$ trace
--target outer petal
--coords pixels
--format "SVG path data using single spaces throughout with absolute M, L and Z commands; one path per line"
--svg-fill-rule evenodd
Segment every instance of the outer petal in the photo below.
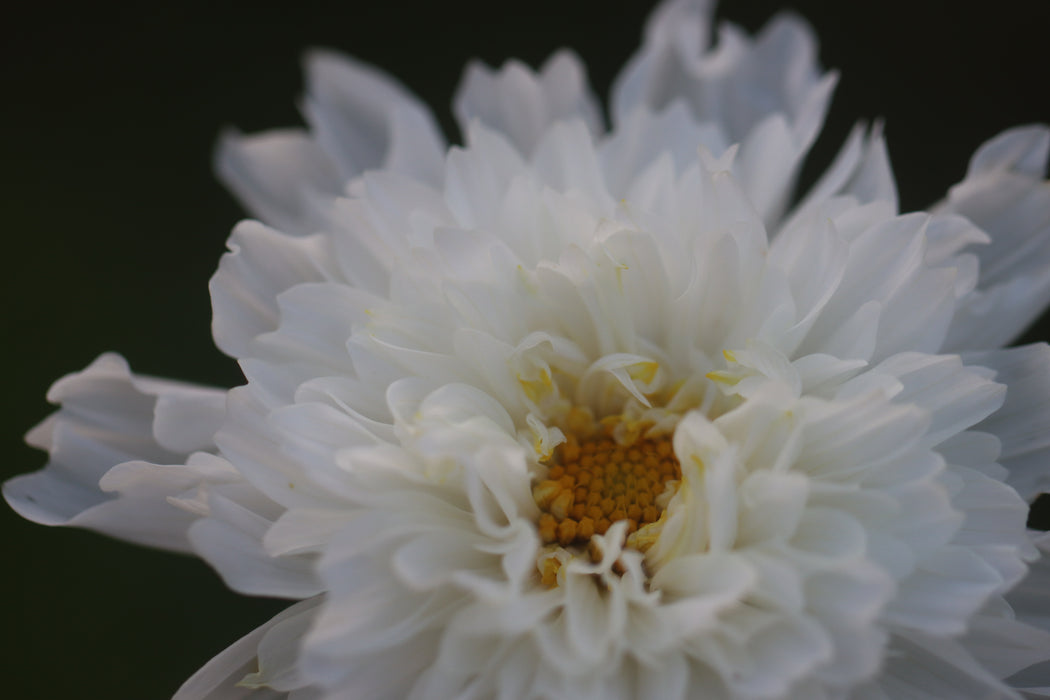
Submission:
M 275 227 L 291 234 L 304 235 L 315 231 L 323 220 L 317 210 L 323 201 L 342 192 L 342 180 L 331 161 L 307 132 L 297 129 L 286 129 L 245 136 L 231 129 L 222 135 L 215 153 L 215 168 L 221 180 L 236 196 L 250 213 Z
M 189 537 L 196 552 L 216 569 L 230 588 L 244 594 L 293 599 L 302 599 L 324 592 L 313 572 L 313 557 L 308 555 L 271 556 L 263 547 L 263 538 L 276 517 L 237 503 L 214 492 L 208 496 L 209 516 L 194 522 L 189 531 Z
M 695 80 L 689 71 L 708 49 L 708 39 L 711 29 L 711 3 L 706 0 L 679 0 L 660 5 L 648 21 L 642 47 L 629 62 L 614 84 L 611 99 L 614 122 L 618 124 L 640 105 L 647 105 L 656 109 L 696 88 Z M 732 46 L 722 46 L 720 52 L 707 57 L 713 65 L 719 57 L 725 62 L 735 61 L 744 49 L 740 44 L 745 40 L 734 33 L 730 36 L 734 41 Z
M 1006 597 L 1020 620 L 1050 632 L 1050 532 L 1031 532 L 1035 543 L 1042 555 L 1040 559 L 1030 565 L 1028 574 Z
M 1050 184 L 1044 179 L 1050 147 L 1050 127 L 1030 126 L 1008 130 L 981 146 L 973 157 L 965 179 L 950 189 L 947 199 L 935 209 L 964 215 L 991 236 L 991 243 L 974 249 L 980 260 L 980 274 L 977 290 L 960 300 L 945 347 L 950 351 L 977 350 L 1005 345 L 1025 329 L 1050 302 Z
M 864 331 L 873 332 L 874 342 L 866 359 L 880 360 L 901 351 L 936 352 L 941 345 L 954 308 L 955 272 L 951 269 L 931 269 L 926 263 L 926 231 L 930 218 L 922 214 L 910 214 L 867 227 L 850 242 L 848 258 L 841 282 L 813 325 L 798 353 L 823 352 L 836 353 L 829 349 L 839 345 L 841 330 L 852 323 L 851 338 L 862 336 Z M 841 219 L 835 222 L 840 231 L 848 230 L 850 223 Z M 874 306 L 874 313 L 869 316 L 859 315 Z M 849 355 L 838 356 L 853 359 Z
M 601 114 L 596 100 L 588 88 L 584 66 L 574 54 L 568 51 L 560 51 L 549 58 L 536 74 L 519 61 L 508 61 L 497 73 L 477 62 L 469 65 L 454 99 L 454 110 L 463 133 L 467 135 L 470 122 L 475 119 L 507 136 L 524 156 L 530 155 L 545 130 L 556 121 L 577 118 L 583 119 L 593 136 L 600 134 L 603 128 Z
M 289 234 L 306 236 L 324 225 L 323 212 L 332 198 L 341 194 L 349 181 L 367 170 L 380 168 L 400 172 L 437 184 L 442 178 L 445 143 L 436 122 L 427 107 L 383 71 L 329 51 L 313 51 L 306 56 L 308 90 L 303 107 L 313 133 L 298 129 L 275 130 L 247 137 L 231 130 L 223 135 L 216 150 L 215 166 L 220 178 L 252 215 Z
M 1004 405 L 995 413 L 977 425 L 974 429 L 994 434 L 999 440 L 1002 447 L 999 463 L 1009 471 L 1006 482 L 1019 492 L 1021 496 L 1030 501 L 1043 491 L 1050 490 L 1050 346 L 1041 343 L 1015 348 L 971 354 L 965 357 L 967 362 L 987 367 L 996 372 L 996 381 L 1006 384 L 1008 388 Z
M 889 213 L 896 213 L 898 204 L 897 190 L 890 163 L 881 123 L 876 123 L 866 134 L 863 124 L 856 125 L 829 167 L 796 207 L 782 230 L 791 228 L 833 197 L 848 197 L 862 204 L 874 202 L 885 202 L 889 204 Z
M 211 660 L 181 686 L 172 700 L 302 700 L 319 696 L 297 683 L 281 684 L 281 691 L 255 683 L 241 684 L 250 675 L 259 678 L 264 658 L 272 658 L 271 650 L 266 647 L 274 642 L 274 634 L 293 627 L 309 624 L 321 599 L 315 598 L 292 605 L 258 628 L 246 635 Z M 297 654 L 297 649 L 291 650 Z
M 635 111 L 647 109 L 656 113 L 680 98 L 689 104 L 697 122 L 721 128 L 731 142 L 742 143 L 737 173 L 758 211 L 769 225 L 781 214 L 802 160 L 822 124 L 836 78 L 834 74 L 821 75 L 816 64 L 816 43 L 808 26 L 795 16 L 776 16 L 752 42 L 737 27 L 727 24 L 720 27 L 718 45 L 708 51 L 708 36 L 711 24 L 709 3 L 697 0 L 680 0 L 661 5 L 647 27 L 644 45 L 619 76 L 613 89 L 612 110 L 616 127 L 631 120 Z
M 1016 698 L 999 678 L 985 669 L 957 641 L 918 635 L 896 638 L 887 659 L 886 667 L 871 685 L 881 690 L 881 694 L 871 687 L 865 688 L 856 696 L 863 698 L 912 698 L 928 700 L 951 698 L 959 700 L 982 700 L 990 698 Z
M 652 196 L 667 196 L 672 186 L 661 180 L 660 185 L 648 185 L 654 178 L 653 165 L 670 155 L 673 174 L 677 175 L 696 162 L 698 146 L 716 154 L 724 154 L 731 145 L 722 127 L 715 122 L 699 123 L 685 100 L 678 99 L 658 112 L 645 108 L 635 110 L 600 144 L 599 153 L 602 160 L 603 172 L 611 193 L 619 197 L 626 197 L 632 205 L 645 204 L 648 198 L 636 196 L 638 191 L 652 191 Z
M 228 243 L 229 251 L 221 260 L 218 269 L 209 283 L 213 312 L 212 329 L 216 344 L 226 353 L 236 358 L 251 355 L 251 343 L 258 335 L 277 329 L 279 315 L 277 295 L 298 283 L 327 280 L 336 275 L 326 239 L 320 236 L 293 238 L 253 221 L 246 221 L 236 226 Z
M 306 56 L 308 87 L 303 109 L 319 144 L 334 162 L 344 180 L 349 180 L 370 169 L 382 168 L 412 175 L 433 183 L 440 182 L 443 167 L 444 141 L 429 109 L 393 79 L 378 69 L 330 51 L 313 51 Z
M 716 46 L 708 47 L 708 36 L 711 30 L 710 3 L 703 0 L 678 0 L 661 5 L 647 25 L 643 47 L 630 61 L 614 84 L 612 99 L 614 122 L 619 123 L 641 104 L 657 111 L 678 98 L 686 98 L 699 120 L 720 122 L 734 141 L 739 141 L 766 117 L 779 111 L 793 121 L 794 133 L 802 142 L 811 140 L 819 129 L 834 81 L 834 76 L 821 76 L 816 64 L 816 42 L 809 27 L 799 18 L 789 15 L 777 15 L 752 42 L 739 28 L 727 23 L 719 27 L 719 40 Z
M 122 356 L 106 353 L 81 372 L 65 376 L 53 385 L 47 398 L 63 407 L 28 434 L 27 440 L 33 445 L 49 451 L 51 458 L 45 469 L 9 480 L 4 485 L 4 497 L 20 515 L 41 524 L 85 527 L 141 544 L 183 551 L 187 549 L 186 529 L 197 516 L 167 503 L 168 497 L 178 497 L 206 483 L 218 483 L 238 480 L 236 473 L 199 458 L 186 463 L 189 450 L 213 448 L 212 437 L 224 415 L 225 392 L 170 381 L 132 375 Z

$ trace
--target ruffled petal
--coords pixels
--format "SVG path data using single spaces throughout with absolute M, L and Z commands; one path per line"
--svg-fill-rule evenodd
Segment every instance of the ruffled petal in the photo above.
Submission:
M 195 522 L 189 530 L 189 537 L 195 551 L 216 569 L 229 588 L 244 594 L 293 599 L 304 599 L 324 592 L 313 570 L 315 556 L 304 554 L 273 557 L 263 547 L 263 539 L 273 520 L 216 493 L 211 493 L 207 500 L 208 516 Z
M 63 407 L 27 435 L 29 443 L 51 453 L 48 465 L 38 472 L 13 478 L 4 484 L 4 497 L 21 516 L 43 524 L 85 527 L 132 542 L 181 551 L 189 549 L 186 530 L 198 516 L 169 504 L 168 499 L 191 494 L 203 485 L 240 481 L 235 470 L 209 461 L 205 456 L 190 458 L 188 453 L 197 449 L 214 449 L 213 437 L 224 415 L 224 391 L 132 374 L 122 356 L 105 353 L 83 371 L 61 378 L 49 391 L 48 400 Z
M 833 161 L 793 210 L 784 223 L 783 229 L 789 229 L 835 198 L 848 198 L 852 202 L 867 204 L 874 202 L 886 202 L 890 214 L 897 213 L 898 197 L 895 179 L 891 168 L 881 123 L 877 123 L 867 132 L 862 124 L 856 124 Z
M 1050 632 L 1050 535 L 1044 532 L 1033 533 L 1035 541 L 1041 552 L 1041 557 L 1029 565 L 1028 575 L 1005 597 L 1015 611 L 1019 620 Z
M 1008 387 L 1004 405 L 995 413 L 977 425 L 974 429 L 996 435 L 1001 445 L 1000 464 L 1009 471 L 1005 481 L 1027 500 L 1031 501 L 1042 492 L 1050 490 L 1050 346 L 1041 343 L 1014 348 L 965 355 L 967 362 L 994 370 L 996 380 Z
M 212 331 L 217 346 L 224 352 L 234 357 L 246 357 L 252 355 L 252 341 L 261 334 L 276 329 L 279 320 L 277 295 L 298 283 L 330 279 L 337 274 L 333 267 L 327 239 L 321 236 L 291 237 L 253 221 L 245 221 L 235 228 L 228 242 L 229 252 L 224 255 L 209 284 L 213 312 Z
M 260 665 L 274 659 L 271 647 L 277 635 L 282 635 L 286 629 L 297 629 L 311 621 L 321 599 L 311 599 L 292 605 L 264 624 L 243 637 L 211 660 L 184 683 L 176 693 L 172 700 L 304 700 L 321 697 L 301 682 L 282 683 L 280 689 L 254 683 L 243 683 L 246 677 L 259 678 L 261 673 Z M 298 691 L 289 695 L 288 690 Z
M 616 127 L 635 119 L 639 111 L 659 112 L 679 99 L 688 104 L 697 123 L 713 127 L 725 135 L 727 141 L 742 143 L 738 174 L 756 209 L 768 225 L 774 222 L 783 211 L 802 160 L 822 124 L 837 75 L 821 75 L 816 63 L 816 43 L 808 26 L 798 18 L 787 14 L 776 16 L 753 41 L 731 24 L 720 26 L 719 41 L 712 49 L 707 46 L 711 23 L 709 3 L 695 0 L 681 0 L 660 6 L 647 25 L 644 44 L 617 79 L 613 89 L 612 110 Z
M 523 156 L 529 157 L 546 128 L 561 120 L 582 119 L 593 137 L 604 131 L 598 103 L 587 86 L 585 68 L 576 55 L 568 51 L 560 51 L 549 58 L 537 74 L 518 61 L 509 61 L 497 72 L 475 61 L 469 65 L 454 99 L 454 111 L 463 133 L 467 135 L 469 124 L 475 119 L 507 136 Z
M 334 162 L 343 180 L 347 181 L 368 170 L 381 168 L 404 173 L 434 183 L 439 182 L 443 171 L 444 142 L 434 119 L 427 107 L 392 78 L 379 70 L 334 52 L 317 50 L 306 56 L 307 92 L 304 102 L 305 115 L 321 148 Z
M 1028 126 L 1008 130 L 981 146 L 974 155 L 964 180 L 950 189 L 947 199 L 934 210 L 964 215 L 990 236 L 990 243 L 973 249 L 980 261 L 978 288 L 961 300 L 944 347 L 952 351 L 989 349 L 1007 344 L 1036 319 L 1050 301 L 1050 187 L 1045 179 L 1050 147 L 1050 127 Z
M 329 200 L 342 193 L 342 180 L 329 158 L 308 133 L 298 129 L 286 129 L 245 136 L 232 129 L 223 134 L 216 149 L 215 168 L 221 180 L 237 197 L 249 212 L 269 225 L 293 235 L 305 235 L 317 231 L 324 222 L 323 210 Z

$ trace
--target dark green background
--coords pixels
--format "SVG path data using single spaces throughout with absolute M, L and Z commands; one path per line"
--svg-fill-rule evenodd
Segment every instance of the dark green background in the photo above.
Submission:
M 23 445 L 21 435 L 49 412 L 44 391 L 60 375 L 82 368 L 104 350 L 120 350 L 136 371 L 226 385 L 240 383 L 237 368 L 211 345 L 207 283 L 240 211 L 210 174 L 211 151 L 217 132 L 229 124 L 249 131 L 301 123 L 294 102 L 301 89 L 298 62 L 301 51 L 312 44 L 339 48 L 388 69 L 432 105 L 454 140 L 448 105 L 465 61 L 475 55 L 493 64 L 515 55 L 535 65 L 560 46 L 572 46 L 589 63 L 592 81 L 603 98 L 616 71 L 636 46 L 650 2 L 581 2 L 534 0 L 508 14 L 506 3 L 346 2 L 334 9 L 298 3 L 280 10 L 151 7 L 132 18 L 96 5 L 75 15 L 47 3 L 8 18 L 0 66 L 3 186 L 0 190 L 3 299 L 3 477 L 37 469 L 45 457 Z M 0 656 L 0 696 L 7 698 L 165 698 L 205 660 L 280 608 L 280 604 L 231 595 L 209 569 L 193 559 L 148 551 L 87 533 L 33 526 L 0 507 L 3 538 L 4 647 Z M 947 186 L 961 178 L 972 149 L 1007 126 L 1050 119 L 1044 46 L 1050 18 L 1047 2 L 1004 0 L 990 4 L 911 2 L 858 3 L 801 1 L 793 5 L 817 27 L 823 65 L 840 68 L 843 76 L 816 159 L 825 163 L 856 117 L 883 117 L 905 209 L 919 208 L 939 198 Z M 753 30 L 773 14 L 777 3 L 728 3 L 723 14 Z M 1050 338 L 1045 324 L 1029 337 Z

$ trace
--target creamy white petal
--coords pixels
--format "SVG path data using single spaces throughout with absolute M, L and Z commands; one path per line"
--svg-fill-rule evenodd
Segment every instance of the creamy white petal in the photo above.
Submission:
M 587 86 L 585 68 L 576 55 L 564 50 L 551 56 L 536 73 L 518 61 L 511 60 L 496 72 L 475 61 L 469 65 L 454 98 L 454 111 L 463 133 L 467 134 L 470 121 L 477 119 L 487 126 L 504 133 L 524 156 L 530 155 L 544 131 L 556 121 L 579 118 L 586 123 L 590 132 L 596 135 L 602 131 L 602 120 L 597 102 Z
M 545 131 L 535 150 L 532 160 L 535 171 L 545 183 L 561 192 L 583 195 L 586 201 L 595 203 L 604 210 L 611 209 L 612 196 L 606 191 L 597 152 L 588 138 L 585 123 L 579 119 L 557 124 Z
M 787 218 L 783 228 L 791 228 L 798 219 L 811 214 L 814 209 L 826 204 L 833 198 L 847 197 L 859 203 L 884 202 L 889 205 L 890 213 L 896 213 L 898 198 L 895 180 L 890 165 L 881 123 L 877 122 L 868 132 L 861 123 L 855 126 L 833 161 Z
M 821 348 L 821 339 L 830 337 L 854 314 L 866 305 L 879 303 L 878 316 L 879 332 L 875 339 L 874 357 L 862 357 L 858 359 L 881 359 L 903 350 L 935 352 L 941 345 L 954 309 L 954 276 L 951 270 L 930 269 L 925 262 L 925 230 L 929 219 L 924 215 L 914 214 L 893 219 L 866 229 L 852 240 L 842 282 L 815 322 L 800 350 L 804 354 Z
M 464 227 L 486 229 L 494 220 L 502 193 L 507 191 L 512 180 L 522 174 L 524 160 L 506 136 L 488 129 L 479 122 L 472 122 L 468 127 L 466 137 L 471 147 L 465 150 L 452 149 L 448 155 L 444 194 L 445 200 L 449 209 Z
M 62 408 L 28 434 L 27 441 L 51 454 L 48 465 L 38 472 L 13 478 L 4 484 L 4 497 L 22 516 L 43 524 L 85 527 L 133 542 L 182 551 L 187 550 L 186 529 L 198 517 L 168 503 L 166 499 L 193 492 L 203 484 L 240 481 L 235 470 L 210 465 L 206 460 L 189 461 L 189 451 L 214 448 L 212 437 L 223 418 L 224 391 L 132 374 L 122 356 L 106 353 L 80 373 L 71 374 L 56 382 L 48 393 L 49 400 Z M 190 422 L 181 418 L 186 414 L 194 415 Z
M 695 162 L 697 149 L 702 146 L 712 153 L 722 155 L 730 146 L 730 142 L 721 125 L 716 122 L 698 122 L 685 100 L 678 98 L 659 111 L 652 111 L 647 107 L 635 109 L 622 123 L 601 142 L 599 152 L 603 162 L 603 170 L 610 192 L 617 196 L 627 196 L 630 203 L 648 210 L 646 199 L 635 194 L 640 189 L 642 176 L 661 157 L 670 156 L 674 174 L 680 173 Z M 669 187 L 658 189 L 658 194 L 667 196 Z
M 442 173 L 444 141 L 429 110 L 395 81 L 377 69 L 330 51 L 315 50 L 306 57 L 307 91 L 303 107 L 312 130 L 286 129 L 245 136 L 231 130 L 222 136 L 215 155 L 216 171 L 251 213 L 272 226 L 293 235 L 307 235 L 323 228 L 331 200 L 344 192 L 346 183 L 369 169 L 384 168 L 439 183 Z
M 895 652 L 887 656 L 886 667 L 875 683 L 879 689 L 872 694 L 860 693 L 859 697 L 908 698 L 935 700 L 943 698 L 957 698 L 961 700 L 976 700 L 988 698 L 1014 698 L 1018 697 L 1002 681 L 980 666 L 972 656 L 959 644 L 950 640 L 911 635 L 897 638 L 891 648 Z
M 310 478 L 309 469 L 283 452 L 280 435 L 270 429 L 269 414 L 275 404 L 279 404 L 283 397 L 268 393 L 251 382 L 249 386 L 236 388 L 230 391 L 228 401 L 231 416 L 216 435 L 216 443 L 225 457 L 234 462 L 243 478 L 274 503 L 281 505 L 266 513 L 270 520 L 276 520 L 283 509 L 342 503 L 340 499 L 333 496 L 325 486 Z M 276 373 L 280 370 L 260 367 L 258 371 L 266 373 Z M 259 382 L 273 386 L 275 382 Z
M 294 599 L 304 599 L 323 592 L 313 572 L 314 557 L 307 555 L 272 556 L 263 548 L 262 539 L 273 521 L 224 497 L 214 493 L 208 497 L 209 517 L 198 520 L 190 527 L 189 537 L 195 551 L 215 568 L 229 587 L 244 594 Z
M 617 80 L 612 97 L 614 119 L 618 122 L 642 104 L 658 109 L 680 96 L 686 98 L 701 121 L 718 121 L 725 126 L 732 140 L 738 140 L 767 115 L 779 111 L 799 117 L 798 134 L 802 141 L 812 139 L 820 125 L 831 88 L 828 80 L 821 80 L 815 64 L 816 44 L 809 29 L 798 18 L 786 15 L 775 17 L 752 42 L 735 26 L 727 24 L 720 27 L 719 40 L 712 50 L 708 47 L 711 19 L 708 3 L 691 0 L 664 3 L 650 19 L 641 51 L 633 57 Z
M 1050 632 L 1034 628 L 1007 615 L 985 614 L 976 617 L 962 642 L 966 649 L 984 666 L 1001 678 L 1008 678 L 1032 665 L 1045 661 L 1046 648 L 1050 645 Z M 1017 687 L 1015 682 L 1011 680 L 1010 684 Z
M 718 44 L 709 52 L 707 44 L 711 21 L 708 3 L 683 0 L 663 4 L 649 21 L 643 47 L 617 79 L 612 96 L 614 122 L 618 125 L 636 119 L 639 111 L 659 112 L 679 98 L 689 104 L 697 122 L 721 130 L 730 142 L 742 142 L 739 175 L 757 210 L 771 224 L 782 212 L 801 161 L 819 130 L 836 80 L 834 73 L 821 76 L 816 65 L 816 44 L 808 27 L 795 16 L 777 15 L 752 42 L 737 28 L 727 23 L 720 28 Z M 755 159 L 762 152 L 762 164 Z
M 315 50 L 306 56 L 307 90 L 303 108 L 318 143 L 334 162 L 345 182 L 370 169 L 384 168 L 406 173 L 433 182 L 438 182 L 441 176 L 444 146 L 439 130 L 428 108 L 393 79 L 378 69 L 334 52 Z
M 323 596 L 317 596 L 292 606 L 268 624 L 257 646 L 257 656 L 258 670 L 247 675 L 238 682 L 238 686 L 260 689 L 265 688 L 280 691 L 292 691 L 302 689 L 307 685 L 297 668 L 300 643 L 313 621 L 318 607 L 323 601 Z
M 213 313 L 212 330 L 215 341 L 221 350 L 234 357 L 243 357 L 251 354 L 252 342 L 258 335 L 276 329 L 278 321 L 277 295 L 298 283 L 325 280 L 337 275 L 330 261 L 330 241 L 320 236 L 292 238 L 256 222 L 246 221 L 236 227 L 228 243 L 229 252 L 224 255 L 209 284 Z
M 965 631 L 963 620 L 982 606 L 987 599 L 1001 588 L 1002 579 L 994 569 L 973 553 L 961 548 L 947 548 L 919 563 L 917 571 L 902 584 L 902 589 L 888 607 L 885 618 L 898 628 L 922 631 L 940 637 L 960 634 Z M 948 590 L 952 595 L 944 595 Z
M 901 391 L 893 396 L 896 402 L 918 406 L 927 411 L 932 419 L 922 444 L 933 447 L 948 436 L 953 436 L 977 424 L 1000 409 L 1007 394 L 1007 387 L 990 380 L 983 371 L 966 367 L 958 357 L 927 355 L 909 352 L 895 355 L 873 368 L 871 372 L 891 376 L 901 383 Z
M 961 300 L 945 347 L 954 351 L 989 349 L 1007 344 L 1027 327 L 1050 302 L 1050 203 L 1050 189 L 1045 178 L 1050 148 L 1050 129 L 1044 126 L 1029 126 L 1010 129 L 982 145 L 974 155 L 964 180 L 950 189 L 947 198 L 935 209 L 964 215 L 990 236 L 990 242 L 973 250 L 981 262 L 978 289 Z
M 172 700 L 282 700 L 290 697 L 287 692 L 271 688 L 242 685 L 241 681 L 258 668 L 261 644 L 275 628 L 289 623 L 298 624 L 300 620 L 308 620 L 314 613 L 317 601 L 312 599 L 295 604 L 283 611 L 266 623 L 243 637 L 211 660 L 180 687 Z M 297 700 L 305 700 L 310 694 L 291 694 Z
M 1018 619 L 1050 632 L 1050 559 L 1047 555 L 1050 550 L 1050 536 L 1043 532 L 1031 533 L 1042 554 L 1038 560 L 1030 564 L 1028 575 L 1006 596 L 1007 600 L 1017 613 Z
M 1041 343 L 1021 347 L 966 355 L 967 362 L 986 367 L 996 372 L 995 379 L 1008 387 L 1004 405 L 999 411 L 977 425 L 976 429 L 996 435 L 1001 445 L 1001 453 L 998 462 L 1010 472 L 1005 480 L 1027 500 L 1031 500 L 1041 492 L 1050 490 L 1050 393 L 1050 347 Z
M 269 225 L 293 235 L 305 235 L 315 232 L 324 223 L 323 209 L 325 200 L 342 193 L 342 181 L 328 157 L 307 132 L 297 129 L 286 129 L 245 136 L 234 130 L 226 131 L 220 139 L 215 156 L 215 168 L 223 182 L 238 198 L 249 212 Z

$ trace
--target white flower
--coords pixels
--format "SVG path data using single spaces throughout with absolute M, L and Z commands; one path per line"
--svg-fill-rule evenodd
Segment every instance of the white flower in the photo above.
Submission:
M 1050 543 L 1025 530 L 1028 504 L 1050 481 L 1050 347 L 1002 348 L 1050 302 L 1050 192 L 1044 178 L 1050 129 L 1029 126 L 1000 135 L 977 151 L 966 178 L 930 213 L 900 215 L 881 131 L 857 127 L 819 183 L 790 207 L 794 178 L 822 122 L 835 79 L 817 70 L 814 39 L 798 20 L 781 16 L 754 38 L 726 25 L 710 48 L 708 8 L 684 0 L 661 5 L 612 93 L 612 129 L 606 130 L 577 58 L 559 52 L 536 73 L 515 62 L 498 71 L 472 65 L 454 102 L 467 144 L 447 149 L 426 107 L 377 70 L 325 52 L 311 55 L 305 112 L 312 130 L 226 137 L 218 155 L 219 173 L 261 220 L 239 224 L 211 285 L 216 342 L 240 362 L 248 384 L 225 393 L 135 376 L 113 355 L 56 384 L 49 398 L 63 407 L 29 437 L 53 455 L 45 470 L 7 482 L 4 495 L 18 512 L 41 523 L 82 525 L 148 544 L 198 552 L 238 591 L 301 601 L 215 659 L 184 685 L 176 698 L 629 698 L 1012 698 L 1047 681 L 1045 667 L 1013 674 L 1050 659 L 1046 596 L 1050 568 L 1038 556 Z

